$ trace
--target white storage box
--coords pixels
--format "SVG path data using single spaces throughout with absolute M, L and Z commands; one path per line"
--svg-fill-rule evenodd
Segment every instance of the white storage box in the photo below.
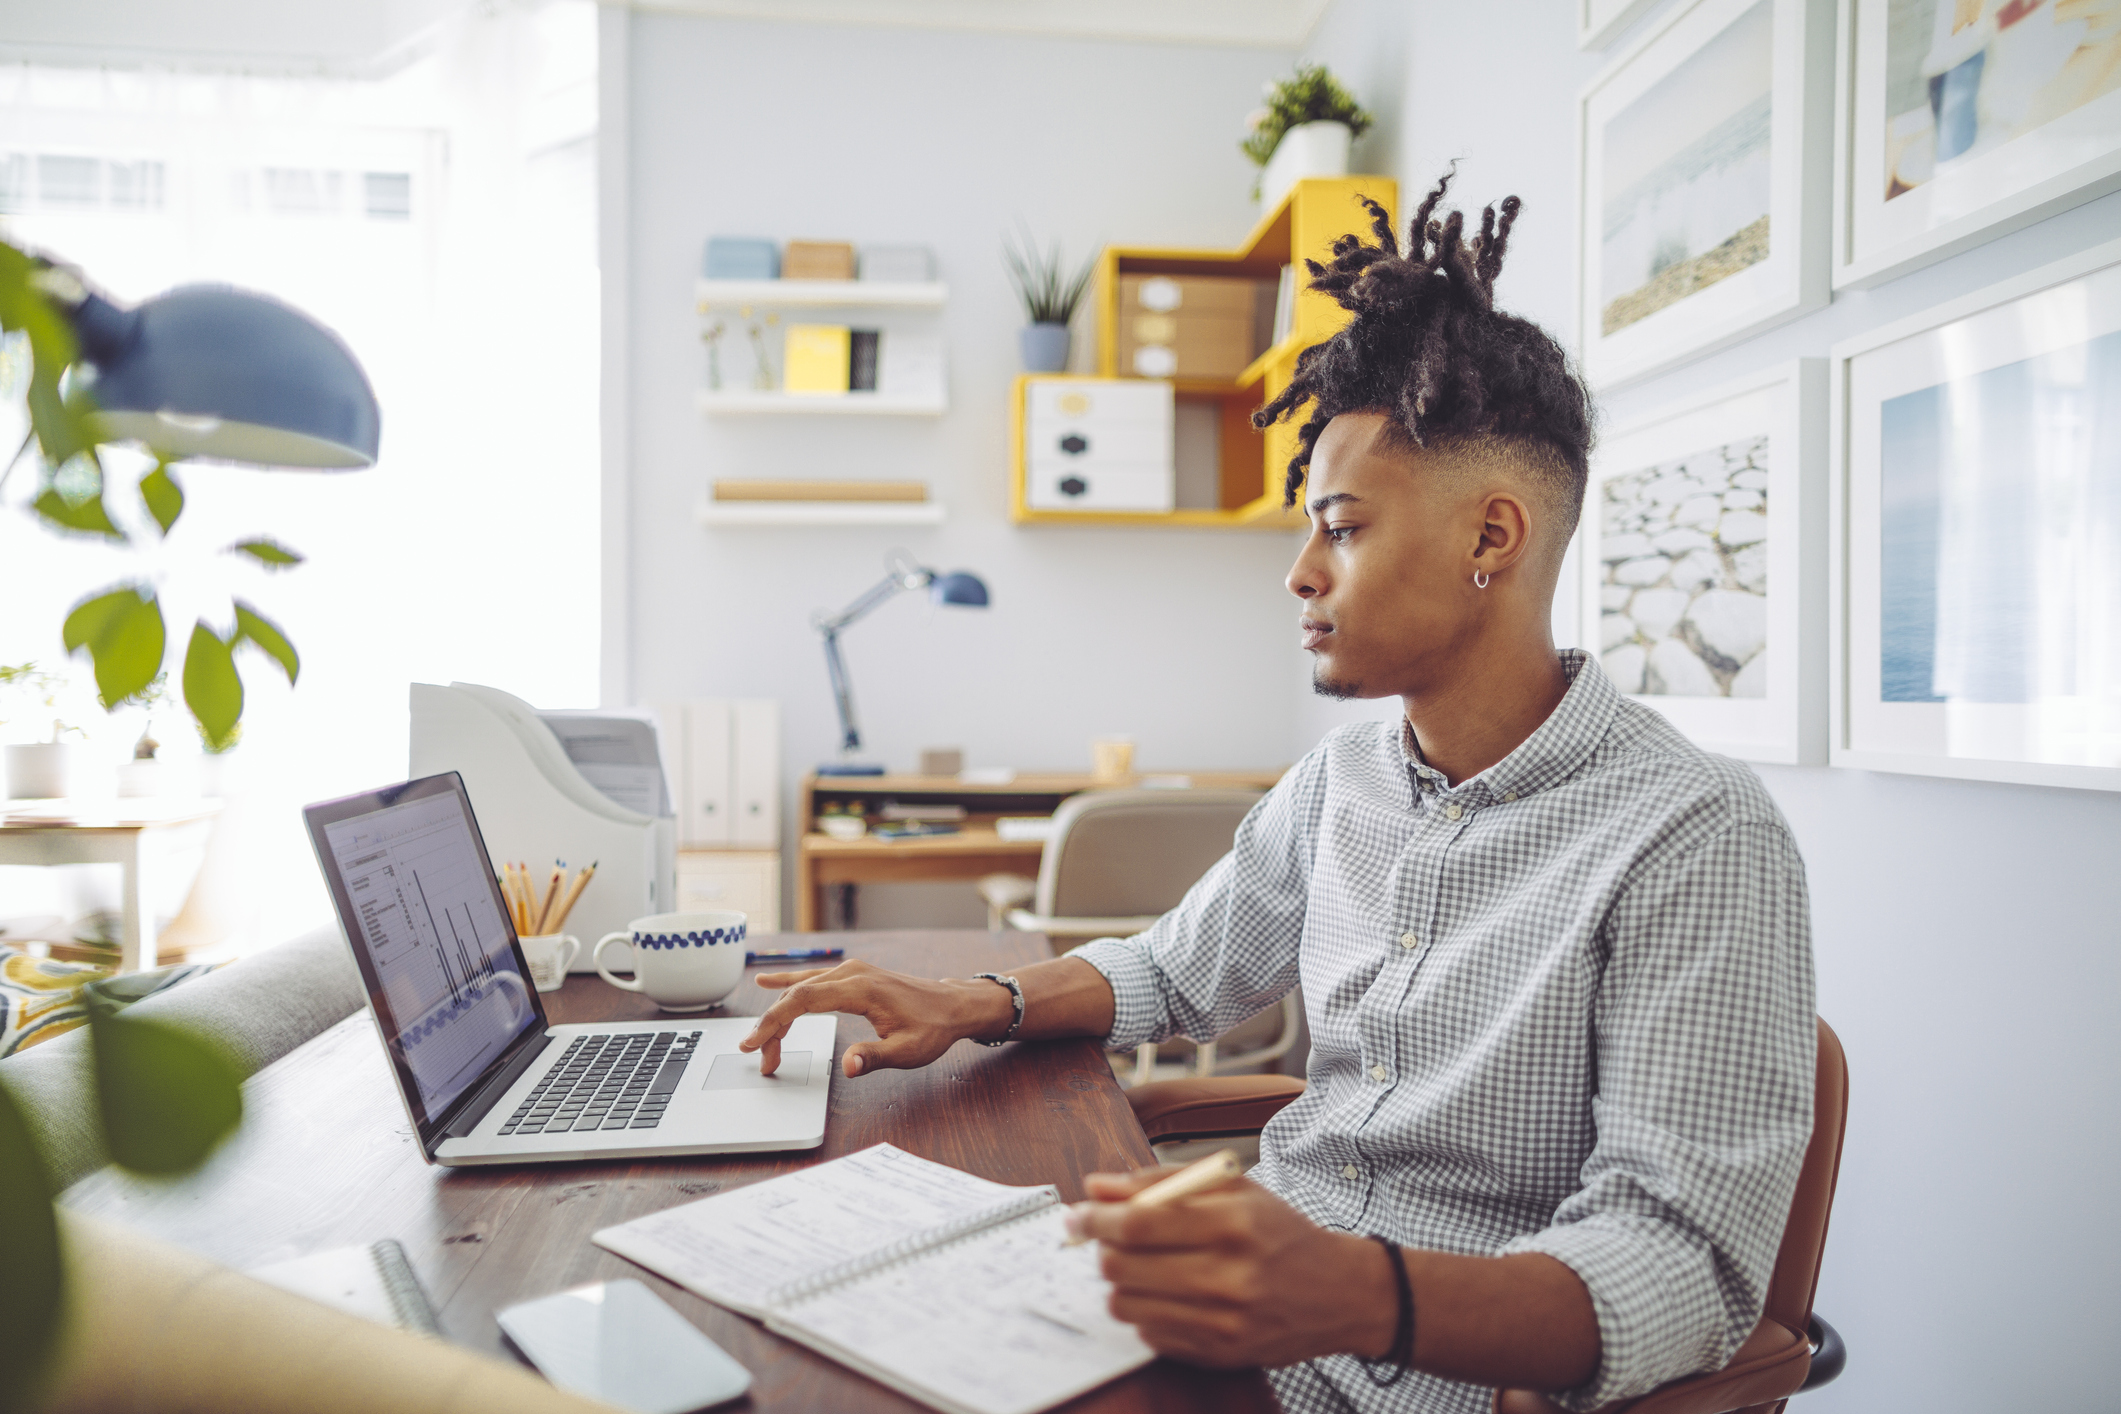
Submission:
M 1173 393 L 1170 384 L 1116 379 L 1036 379 L 1026 386 L 1024 461 L 1027 505 L 1036 510 L 1168 512 L 1174 508 Z

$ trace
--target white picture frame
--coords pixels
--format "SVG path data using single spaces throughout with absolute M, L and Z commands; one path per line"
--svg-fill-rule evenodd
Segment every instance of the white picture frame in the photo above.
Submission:
M 1832 352 L 1831 760 L 1836 766 L 1967 779 L 2121 791 L 2121 452 L 2121 395 L 2121 242 L 2117 240 L 1837 345 Z M 1982 455 L 1982 439 L 1998 439 L 2000 454 Z
M 1786 361 L 1605 433 L 1595 451 L 1578 538 L 1582 638 L 1624 693 L 1659 712 L 1703 748 L 1753 762 L 1814 765 L 1827 761 L 1827 361 L 1814 358 Z M 1682 671 L 1657 671 L 1669 656 Z
M 1603 391 L 1665 370 L 1822 306 L 1830 298 L 1833 0 L 1694 0 L 1677 7 L 1588 84 L 1578 98 L 1577 282 L 1581 365 L 1593 388 Z
M 2121 188 L 2121 83 L 2016 137 L 1983 138 L 1979 128 L 1990 120 L 1980 89 L 1996 76 L 1990 52 L 2000 48 L 2001 33 L 1987 39 L 1968 99 L 1952 101 L 1955 113 L 1970 114 L 1953 140 L 1971 141 L 1966 151 L 1940 171 L 1935 160 L 1943 91 L 1930 92 L 1928 135 L 1923 136 L 1920 106 L 1897 116 L 1887 112 L 1911 90 L 1908 55 L 1894 55 L 1892 39 L 1919 18 L 1918 7 L 1952 0 L 1838 0 L 1833 284 L 1836 289 L 1869 288 Z M 2054 14 L 2051 3 L 2029 8 L 2008 34 L 2038 23 L 2055 31 Z M 1959 55 L 1944 52 L 1947 36 L 1930 46 L 1912 77 Z M 2041 90 L 2023 82 L 2001 91 L 2029 90 L 2035 96 L 2009 110 L 2029 111 Z M 1993 29 L 1999 0 L 1984 0 L 1982 22 Z M 2060 69 L 2046 84 L 2052 92 L 2063 87 Z M 1901 187 L 1901 165 L 1914 185 Z M 2007 115 L 1992 125 L 2007 133 Z M 2041 50 L 2041 63 L 2053 63 L 2054 56 Z
M 1576 0 L 1578 48 L 1588 50 L 1604 49 L 1624 30 L 1656 5 L 1659 0 Z

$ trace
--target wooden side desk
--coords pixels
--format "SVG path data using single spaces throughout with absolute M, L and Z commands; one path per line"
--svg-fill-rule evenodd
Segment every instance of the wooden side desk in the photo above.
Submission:
M 866 776 L 806 776 L 801 784 L 797 814 L 803 830 L 798 843 L 795 886 L 796 930 L 817 931 L 826 915 L 824 889 L 837 884 L 974 880 L 997 871 L 1036 876 L 1044 847 L 1040 841 L 1002 841 L 993 824 L 1000 816 L 1050 815 L 1067 797 L 1092 789 L 1183 779 L 1190 788 L 1267 790 L 1281 778 L 1281 770 L 1245 772 L 1196 772 L 1134 777 L 1125 782 L 1108 782 L 1080 773 L 1025 773 L 999 784 L 966 784 L 956 777 L 905 775 Z M 874 818 L 886 800 L 911 805 L 961 805 L 968 813 L 958 833 L 891 841 L 870 835 L 849 841 L 836 840 L 818 831 L 817 819 L 827 805 L 856 805 Z
M 841 1017 L 825 1145 L 796 1153 L 453 1169 L 428 1166 L 412 1139 L 369 1015 L 362 1011 L 281 1060 L 247 1083 L 244 1127 L 201 1172 L 176 1183 L 145 1182 L 109 1168 L 76 1184 L 61 1197 L 69 1208 L 121 1223 L 239 1269 L 392 1236 L 402 1243 L 452 1342 L 513 1359 L 492 1316 L 498 1308 L 588 1282 L 632 1276 L 643 1281 L 754 1373 L 748 1407 L 761 1411 L 908 1414 L 923 1407 L 593 1245 L 596 1229 L 887 1141 L 916 1154 L 1008 1184 L 1055 1183 L 1070 1201 L 1083 1196 L 1083 1175 L 1153 1163 L 1149 1145 L 1094 1041 L 1039 1042 L 991 1049 L 962 1042 L 932 1067 L 846 1079 L 836 1069 L 841 1050 L 874 1034 L 861 1018 Z M 1064 1406 L 1072 1414 L 1272 1411 L 1276 1404 L 1258 1372 L 1210 1372 L 1163 1360 Z M 848 954 L 919 975 L 946 976 L 1020 965 L 1052 955 L 1042 935 L 958 932 L 848 934 Z M 544 1000 L 554 1021 L 587 1022 L 660 1018 L 652 1002 L 579 975 Z M 724 1013 L 757 1014 L 771 998 L 747 979 Z

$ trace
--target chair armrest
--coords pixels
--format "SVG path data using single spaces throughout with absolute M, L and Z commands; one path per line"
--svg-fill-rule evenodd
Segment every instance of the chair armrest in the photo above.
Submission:
M 1809 1391 L 1829 1383 L 1841 1374 L 1846 1362 L 1846 1347 L 1837 1330 L 1814 1312 L 1808 1319 L 1807 1335 L 1812 1351 L 1809 1370 L 1799 1392 Z
M 1773 1320 L 1763 1319 L 1725 1367 L 1718 1371 L 1681 1378 L 1639 1397 L 1605 1405 L 1594 1414 L 1728 1414 L 1783 1400 L 1803 1387 L 1811 1356 L 1807 1340 Z M 1497 1390 L 1493 1402 L 1494 1414 L 1564 1414 L 1560 1407 L 1538 1392 L 1523 1390 Z
M 1256 1133 L 1277 1113 L 1305 1091 L 1305 1082 L 1295 1077 L 1267 1074 L 1179 1079 L 1143 1084 L 1124 1092 L 1138 1120 L 1151 1141 Z
M 1020 931 L 1087 937 L 1130 937 L 1145 931 L 1156 923 L 1161 915 L 1114 917 L 1066 917 L 1035 914 L 1023 909 L 1011 909 L 1006 916 L 1011 927 Z

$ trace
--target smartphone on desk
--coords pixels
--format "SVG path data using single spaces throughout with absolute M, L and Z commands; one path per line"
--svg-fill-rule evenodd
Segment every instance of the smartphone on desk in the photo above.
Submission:
M 576 1288 L 497 1311 L 496 1320 L 512 1343 L 555 1385 L 637 1414 L 681 1414 L 738 1398 L 752 1382 L 747 1370 L 636 1279 L 628 1278 Z

